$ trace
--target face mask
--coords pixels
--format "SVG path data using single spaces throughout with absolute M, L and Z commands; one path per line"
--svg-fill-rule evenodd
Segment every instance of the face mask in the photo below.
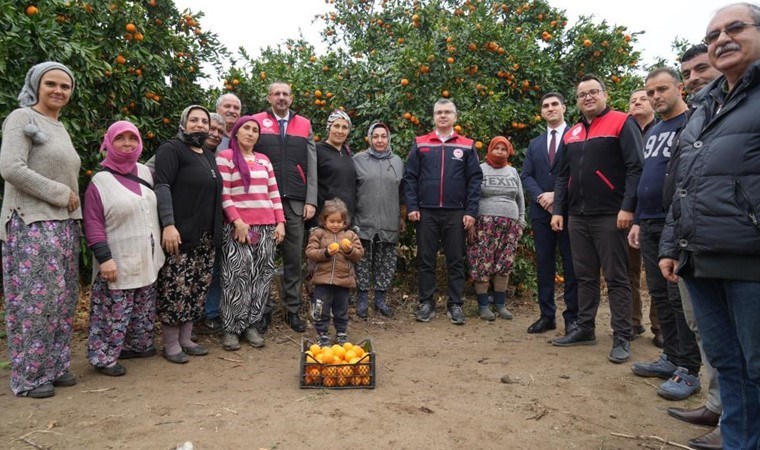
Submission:
M 208 136 L 208 132 L 199 132 L 187 133 L 181 130 L 178 137 L 185 143 L 190 146 L 195 147 L 202 148 L 205 141 Z

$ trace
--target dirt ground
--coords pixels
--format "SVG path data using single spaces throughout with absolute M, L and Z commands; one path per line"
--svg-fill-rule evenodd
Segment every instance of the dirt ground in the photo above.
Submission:
M 538 315 L 536 303 L 512 304 L 515 320 L 488 322 L 477 319 L 472 299 L 465 308 L 469 318 L 463 327 L 450 324 L 440 301 L 436 318 L 427 325 L 413 321 L 411 303 L 400 304 L 397 316 L 389 321 L 373 314 L 367 322 L 352 317 L 348 332 L 353 341 L 371 337 L 376 352 L 377 385 L 375 390 L 315 390 L 298 388 L 299 335 L 280 323 L 269 330 L 265 349 L 242 348 L 239 352 L 225 352 L 214 337 L 200 338 L 212 350 L 208 356 L 194 358 L 186 365 L 171 364 L 159 357 L 122 362 L 129 372 L 125 377 L 111 378 L 96 373 L 86 360 L 86 339 L 80 332 L 74 342 L 72 371 L 80 381 L 75 387 L 57 389 L 54 398 L 39 400 L 15 397 L 9 390 L 9 370 L 0 370 L 0 449 L 171 449 L 190 440 L 196 449 L 336 449 L 343 448 L 446 449 L 621 449 L 670 447 L 648 435 L 683 444 L 708 430 L 672 419 L 664 412 L 668 406 L 698 407 L 704 402 L 704 393 L 678 404 L 661 399 L 654 393 L 661 380 L 638 378 L 630 370 L 631 362 L 616 366 L 606 360 L 611 344 L 608 306 L 601 306 L 597 324 L 597 347 L 557 348 L 547 342 L 556 334 L 530 335 L 525 330 Z M 648 332 L 633 343 L 633 360 L 655 360 L 659 353 Z M 311 325 L 304 336 L 312 338 L 314 331 Z M 4 341 L 0 351 L 7 355 Z M 509 384 L 501 381 L 506 374 Z

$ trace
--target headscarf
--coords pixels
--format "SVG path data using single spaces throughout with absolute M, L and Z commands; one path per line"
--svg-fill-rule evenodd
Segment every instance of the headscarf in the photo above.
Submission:
M 251 121 L 255 123 L 259 126 L 259 131 L 261 131 L 261 124 L 251 115 L 240 117 L 236 122 L 230 133 L 230 147 L 232 150 L 232 160 L 234 165 L 239 171 L 245 192 L 247 192 L 250 185 L 250 170 L 247 162 L 239 147 L 236 134 L 241 127 L 246 123 Z
M 378 159 L 386 159 L 392 157 L 391 139 L 391 135 L 390 130 L 388 126 L 381 122 L 375 122 L 370 125 L 367 136 L 369 141 L 369 147 L 368 151 L 371 156 Z M 372 133 L 378 128 L 382 128 L 386 130 L 388 135 L 388 144 L 385 150 L 381 152 L 376 151 L 372 145 Z
M 508 163 L 509 157 L 515 154 L 514 148 L 508 139 L 502 136 L 496 136 L 491 140 L 489 144 L 486 158 L 486 162 L 491 166 L 495 168 L 500 168 L 505 167 Z M 497 157 L 492 153 L 497 144 L 502 144 L 506 146 L 507 150 L 507 157 Z
M 108 168 L 122 174 L 128 174 L 133 172 L 143 149 L 142 140 L 139 131 L 136 126 L 127 121 L 117 121 L 110 126 L 105 134 L 103 141 L 100 148 L 101 153 L 105 151 L 105 159 L 101 162 L 101 166 Z M 138 144 L 135 150 L 129 153 L 120 151 L 114 147 L 114 141 L 116 137 L 125 132 L 130 132 L 136 136 L 138 140 Z
M 75 81 L 72 73 L 69 68 L 60 63 L 52 61 L 47 61 L 35 65 L 29 70 L 26 76 L 24 85 L 18 96 L 19 105 L 22 107 L 28 107 L 37 104 L 39 100 L 38 98 L 39 86 L 42 76 L 49 71 L 54 70 L 62 70 L 69 76 L 72 82 L 72 94 L 74 87 Z
M 188 145 L 193 147 L 202 148 L 205 141 L 208 135 L 208 132 L 200 132 L 186 133 L 186 125 L 190 112 L 197 109 L 204 111 L 208 118 L 210 124 L 210 113 L 205 107 L 198 105 L 191 105 L 184 109 L 180 118 L 179 130 L 177 136 L 181 140 Z
M 327 120 L 327 124 L 326 128 L 328 132 L 334 122 L 338 119 L 342 119 L 346 121 L 350 129 L 352 127 L 352 123 L 350 118 L 346 112 L 339 109 L 335 109 L 329 116 Z

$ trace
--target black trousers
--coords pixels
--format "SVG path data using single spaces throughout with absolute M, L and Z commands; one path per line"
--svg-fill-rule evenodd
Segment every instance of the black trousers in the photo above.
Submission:
M 564 275 L 564 299 L 566 306 L 563 316 L 565 323 L 569 324 L 577 320 L 578 304 L 578 285 L 573 265 L 570 240 L 567 228 L 560 232 L 554 232 L 551 228 L 549 216 L 542 218 L 532 219 L 532 226 L 537 260 L 538 302 L 542 316 L 554 321 L 556 312 L 555 293 L 556 260 L 555 255 L 558 247 L 561 255 Z
M 694 374 L 698 373 L 701 365 L 701 357 L 694 333 L 689 328 L 684 315 L 681 299 L 677 283 L 668 282 L 662 275 L 658 265 L 659 243 L 665 223 L 664 219 L 640 220 L 640 230 L 639 239 L 648 288 L 653 306 L 655 307 L 664 342 L 663 351 L 670 361 L 674 364 L 688 369 L 690 373 Z
M 314 285 L 314 292 L 315 304 L 317 318 L 315 322 L 315 329 L 319 335 L 327 334 L 330 320 L 331 312 L 334 324 L 337 333 L 347 333 L 349 296 L 350 291 L 348 288 L 332 285 Z
M 461 305 L 465 279 L 464 264 L 465 242 L 465 232 L 462 220 L 464 215 L 464 210 L 432 209 L 421 209 L 420 214 L 420 219 L 416 227 L 416 236 L 418 249 L 419 295 L 419 301 L 435 304 L 436 278 L 436 258 L 439 248 L 443 248 L 446 260 L 448 279 L 448 306 L 456 304 Z

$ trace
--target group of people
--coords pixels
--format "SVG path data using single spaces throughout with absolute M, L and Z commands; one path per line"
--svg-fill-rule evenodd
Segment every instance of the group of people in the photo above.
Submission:
M 141 165 L 142 137 L 134 124 L 120 120 L 109 127 L 102 141 L 103 163 L 86 190 L 82 209 L 77 181 L 80 160 L 59 117 L 75 87 L 74 74 L 62 64 L 50 61 L 33 66 L 27 75 L 17 109 L 4 121 L 0 168 L 5 184 L 2 211 L 3 270 L 12 390 L 16 395 L 43 398 L 77 381 L 69 371 L 73 315 L 78 296 L 79 219 L 94 257 L 88 359 L 98 372 L 115 377 L 127 372 L 118 360 L 154 356 L 155 322 L 161 321 L 164 358 L 177 364 L 209 352 L 192 339 L 194 322 L 207 331 L 223 333 L 222 348 L 237 351 L 242 336 L 252 347 L 263 347 L 274 307 L 270 294 L 277 245 L 283 258 L 282 297 L 288 326 L 300 333 L 307 327 L 301 317 L 302 255 L 307 257 L 312 316 L 320 345 L 347 342 L 349 292 L 356 289 L 356 316 L 366 319 L 371 305 L 385 317 L 395 314 L 386 297 L 396 269 L 396 245 L 409 220 L 416 227 L 419 291 L 415 319 L 426 323 L 435 317 L 437 251 L 444 250 L 447 275 L 447 316 L 454 325 L 464 324 L 463 297 L 467 267 L 475 288 L 479 316 L 485 320 L 513 317 L 506 307 L 507 284 L 525 222 L 527 197 L 537 257 L 539 318 L 527 330 L 537 334 L 557 329 L 555 296 L 556 252 L 559 248 L 564 273 L 564 333 L 550 342 L 559 347 L 596 344 L 595 322 L 603 274 L 610 303 L 613 344 L 608 359 L 616 364 L 630 360 L 632 339 L 643 332 L 639 280 L 642 261 L 652 305 L 650 316 L 656 344 L 664 349 L 657 361 L 633 363 L 635 375 L 665 379 L 657 393 L 668 400 L 685 400 L 701 388 L 699 373 L 704 365 L 710 383 L 706 405 L 698 409 L 669 408 L 667 413 L 686 422 L 715 428 L 688 443 L 696 449 L 760 447 L 760 333 L 754 325 L 760 314 L 760 203 L 760 122 L 752 111 L 752 99 L 760 96 L 760 6 L 740 2 L 719 9 L 708 24 L 705 42 L 682 54 L 680 72 L 664 66 L 648 73 L 643 87 L 631 93 L 628 113 L 611 110 L 604 80 L 591 74 L 581 77 L 574 94 L 582 118 L 573 126 L 565 124 L 566 100 L 558 91 L 545 94 L 539 107 L 547 129 L 529 143 L 520 174 L 508 161 L 516 151 L 506 137 L 493 137 L 481 164 L 474 142 L 454 131 L 458 112 L 452 100 L 440 99 L 433 107 L 434 131 L 415 139 L 405 164 L 391 149 L 391 128 L 379 121 L 368 127 L 368 150 L 354 154 L 346 143 L 352 130 L 351 116 L 338 109 L 327 118 L 327 139 L 316 144 L 310 121 L 291 110 L 291 86 L 278 80 L 269 86 L 269 111 L 241 116 L 242 104 L 232 93 L 218 98 L 216 114 L 192 104 L 181 114 L 177 136 L 161 144 L 153 161 Z

